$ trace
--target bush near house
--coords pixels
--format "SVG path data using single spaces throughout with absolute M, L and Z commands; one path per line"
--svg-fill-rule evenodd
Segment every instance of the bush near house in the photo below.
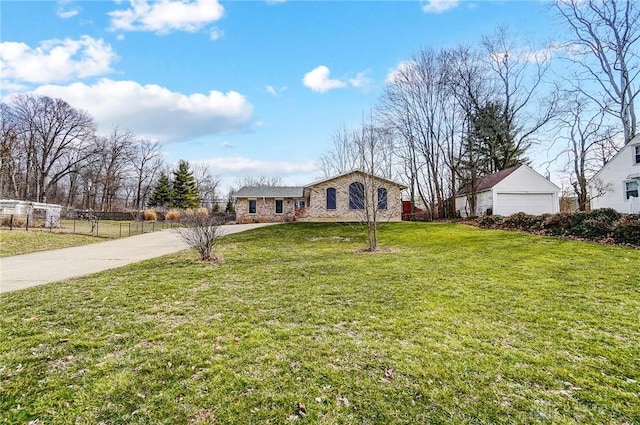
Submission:
M 493 216 L 488 216 L 477 219 L 474 225 L 483 228 L 518 230 L 541 235 L 571 237 L 599 241 L 640 246 L 640 215 L 623 215 L 610 208 L 605 208 L 586 212 L 562 212 L 558 214 L 530 215 L 520 212 L 507 217 Z

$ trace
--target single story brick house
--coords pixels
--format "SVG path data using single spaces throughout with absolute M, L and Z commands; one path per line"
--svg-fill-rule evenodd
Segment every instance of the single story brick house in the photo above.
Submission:
M 235 193 L 236 213 L 236 223 L 299 221 L 321 221 L 350 222 L 361 221 L 365 203 L 365 187 L 375 198 L 379 221 L 401 221 L 402 208 L 401 191 L 407 187 L 391 180 L 367 174 L 360 171 L 354 171 L 298 187 L 283 186 L 277 187 L 243 187 Z

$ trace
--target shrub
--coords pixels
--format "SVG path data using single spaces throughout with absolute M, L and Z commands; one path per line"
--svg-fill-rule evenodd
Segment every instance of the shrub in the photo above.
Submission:
M 514 229 L 526 231 L 535 231 L 539 230 L 541 225 L 544 220 L 542 216 L 537 216 L 529 215 L 523 212 L 519 212 L 507 217 L 502 220 L 502 227 L 509 229 Z
M 616 242 L 630 244 L 640 246 L 640 214 L 628 214 L 630 215 L 623 216 L 615 225 L 613 229 L 613 237 Z
M 612 225 L 622 217 L 622 214 L 615 210 L 611 208 L 603 208 L 597 209 L 591 211 L 587 214 L 588 218 L 595 219 L 604 219 Z
M 613 230 L 613 225 L 606 216 L 597 216 L 594 218 L 588 218 L 577 225 L 568 230 L 571 235 L 583 238 L 596 239 L 606 238 Z
M 179 211 L 177 210 L 171 210 L 165 214 L 165 219 L 167 220 L 176 221 L 174 220 L 179 220 L 181 215 Z
M 27 224 L 25 218 L 21 217 L 13 216 L 13 227 L 23 227 Z M 4 226 L 9 227 L 11 224 L 11 216 L 4 216 L 3 215 L 1 224 Z
M 214 250 L 218 237 L 222 235 L 221 226 L 221 221 L 219 217 L 196 214 L 192 213 L 184 216 L 182 220 L 183 227 L 176 229 L 181 238 L 191 247 L 196 249 L 199 253 L 202 261 L 207 261 L 220 262 L 220 258 L 214 254 Z
M 145 221 L 156 221 L 157 219 L 157 215 L 155 211 L 153 210 L 145 210 L 143 214 L 143 217 Z
M 489 215 L 481 218 L 477 220 L 477 225 L 482 228 L 491 228 L 500 227 L 500 225 L 503 219 L 502 216 L 496 215 Z
M 582 222 L 586 218 L 586 214 L 578 212 L 574 213 L 566 212 L 547 216 L 541 224 L 541 229 L 543 233 L 553 235 L 567 235 L 571 234 L 571 230 Z
M 200 216 L 203 217 L 207 217 L 209 214 L 209 212 L 207 208 L 203 207 L 199 208 L 195 211 L 195 214 Z

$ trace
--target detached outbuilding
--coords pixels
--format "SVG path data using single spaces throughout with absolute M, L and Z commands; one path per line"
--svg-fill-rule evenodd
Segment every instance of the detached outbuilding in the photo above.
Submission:
M 465 191 L 461 191 L 456 195 L 455 204 L 457 213 L 462 217 L 492 215 L 498 215 L 507 216 L 515 213 L 522 212 L 533 215 L 559 212 L 559 194 L 560 188 L 527 165 L 518 165 L 487 176 L 480 179 L 477 190 L 476 211 L 470 211 L 470 204 L 468 195 Z

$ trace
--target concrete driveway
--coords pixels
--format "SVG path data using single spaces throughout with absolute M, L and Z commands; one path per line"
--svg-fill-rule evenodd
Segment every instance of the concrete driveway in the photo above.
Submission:
M 177 252 L 188 248 L 176 232 L 171 230 L 165 230 L 156 232 L 76 247 L 32 253 L 10 257 L 0 258 L 0 293 L 12 291 L 86 275 Z M 258 223 L 254 224 L 222 225 L 223 236 L 273 224 L 272 223 Z

